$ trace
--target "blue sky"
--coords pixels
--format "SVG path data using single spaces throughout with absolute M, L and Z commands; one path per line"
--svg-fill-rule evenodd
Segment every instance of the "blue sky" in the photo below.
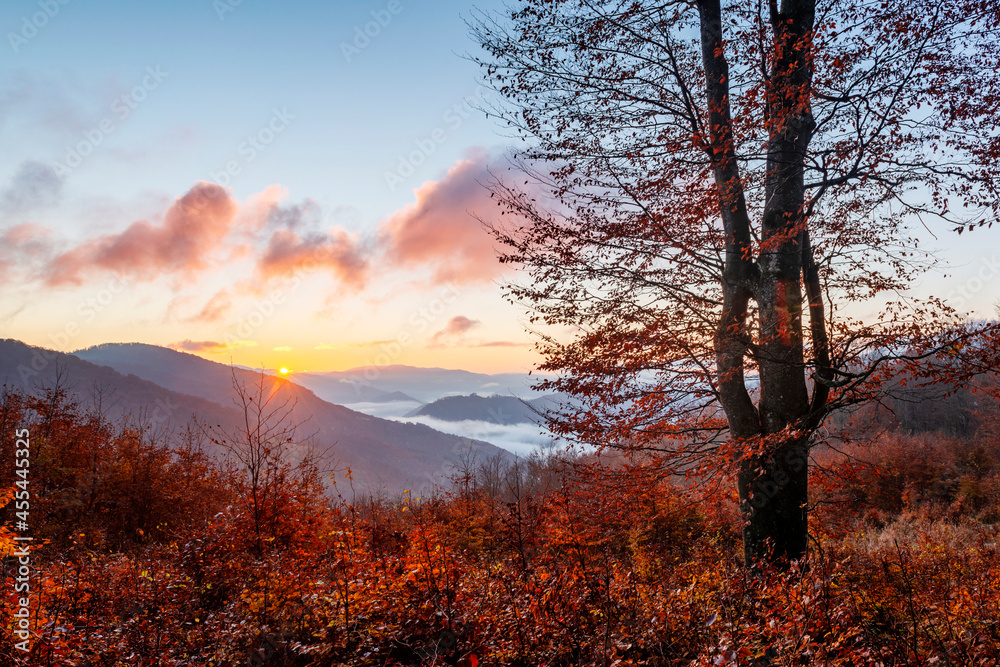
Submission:
M 74 139 L 110 113 L 113 101 L 141 83 L 149 66 L 168 73 L 67 184 L 68 189 L 103 189 L 142 191 L 182 192 L 196 178 L 209 178 L 233 153 L 242 140 L 265 124 L 275 109 L 286 109 L 295 117 L 289 128 L 231 183 L 237 197 L 259 191 L 279 178 L 297 192 L 333 206 L 355 206 L 374 218 L 407 204 L 411 187 L 388 191 L 383 173 L 396 167 L 398 156 L 442 124 L 446 110 L 477 93 L 477 67 L 457 55 L 472 49 L 460 15 L 468 5 L 460 2 L 414 3 L 398 0 L 398 14 L 389 13 L 388 2 L 287 2 L 190 0 L 130 3 L 70 0 L 16 54 L 7 49 L 3 61 L 7 89 L 19 82 L 43 98 L 4 113 L 5 140 L 14 123 L 23 131 L 2 165 L 8 177 L 21 159 L 57 160 Z M 470 145 L 490 146 L 501 141 L 488 120 L 478 113 L 468 118 L 412 177 L 415 181 L 431 179 L 459 159 Z M 40 9 L 38 3 L 16 0 L 2 4 L 0 23 L 8 32 Z M 343 44 L 353 47 L 357 31 L 373 21 L 372 11 L 391 19 L 363 50 L 344 56 Z M 62 100 L 65 108 L 48 108 L 49 119 L 34 118 L 47 137 L 31 131 L 31 121 L 23 116 Z
M 470 107 L 480 95 L 477 67 L 461 56 L 474 49 L 461 15 L 470 8 L 463 2 L 412 3 L 406 0 L 346 3 L 197 0 L 121 3 L 77 0 L 14 1 L 0 6 L 0 25 L 6 38 L 0 68 L 0 135 L 6 148 L 0 178 L 10 192 L 25 179 L 26 165 L 56 165 L 60 180 L 34 200 L 7 207 L 2 227 L 29 222 L 66 247 L 126 228 L 136 220 L 159 220 L 171 203 L 203 179 L 225 186 L 240 204 L 278 185 L 284 205 L 312 210 L 313 235 L 335 228 L 362 244 L 375 242 L 381 223 L 418 202 L 414 190 L 440 179 L 464 160 L 499 154 L 506 142 L 491 121 Z M 517 311 L 505 305 L 492 273 L 451 284 L 432 275 L 449 257 L 436 256 L 419 266 L 366 281 L 363 296 L 335 281 L 307 277 L 309 289 L 297 290 L 252 337 L 235 334 L 239 324 L 258 309 L 256 292 L 217 321 L 191 321 L 192 314 L 210 301 L 210 293 L 254 270 L 249 265 L 214 275 L 199 273 L 197 289 L 182 283 L 189 275 L 177 274 L 172 285 L 139 277 L 98 312 L 83 303 L 106 290 L 112 274 L 82 276 L 47 289 L 41 301 L 37 286 L 7 287 L 7 304 L 0 317 L 5 334 L 51 347 L 70 324 L 69 349 L 120 338 L 167 344 L 190 339 L 193 352 L 258 356 L 273 365 L 346 366 L 367 363 L 377 343 L 410 332 L 416 341 L 392 361 L 428 365 L 461 365 L 482 370 L 525 370 L 532 360 Z M 418 314 L 453 288 L 457 294 L 432 321 Z M 429 344 L 443 330 L 456 350 Z M 472 227 L 468 210 L 449 211 Z M 198 343 L 226 342 L 212 349 Z M 293 311 L 300 326 L 288 326 Z
M 112 2 L 106 0 L 7 0 L 0 7 L 0 143 L 0 335 L 66 351 L 108 341 L 137 341 L 174 346 L 224 361 L 313 371 L 385 362 L 491 371 L 525 371 L 537 360 L 523 327 L 524 313 L 504 301 L 498 284 L 503 279 L 489 240 L 470 213 L 488 216 L 496 210 L 480 183 L 509 143 L 501 128 L 469 105 L 481 94 L 478 67 L 461 56 L 476 49 L 461 18 L 472 6 L 456 1 L 425 3 L 389 0 L 344 3 L 207 0 Z M 999 270 L 995 228 L 960 237 L 948 232 L 927 240 L 954 268 L 927 276 L 917 290 L 939 295 L 980 317 L 991 316 Z M 213 207 L 208 216 L 187 216 L 183 206 L 208 195 Z M 877 317 L 879 304 L 860 304 L 856 316 Z M 478 9 L 501 9 L 501 0 L 480 0 Z

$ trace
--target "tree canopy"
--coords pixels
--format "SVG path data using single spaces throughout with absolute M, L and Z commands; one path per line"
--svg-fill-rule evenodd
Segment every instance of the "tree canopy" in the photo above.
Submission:
M 503 247 L 501 260 L 525 267 L 527 279 L 509 285 L 510 296 L 530 306 L 536 323 L 572 328 L 572 336 L 542 334 L 543 369 L 560 374 L 543 385 L 581 398 L 582 408 L 566 410 L 553 421 L 555 430 L 588 443 L 655 452 L 667 473 L 706 473 L 737 464 L 747 561 L 799 559 L 807 550 L 807 461 L 817 429 L 834 410 L 881 397 L 892 385 L 942 383 L 942 392 L 996 366 L 996 324 L 972 325 L 942 298 L 916 296 L 911 287 L 938 262 L 926 245 L 927 236 L 991 226 L 1000 210 L 1000 13 L 993 2 L 976 0 L 855 2 L 851 0 L 701 0 L 642 3 L 620 0 L 525 0 L 504 15 L 476 14 L 471 31 L 487 53 L 476 59 L 500 99 L 490 112 L 504 119 L 520 142 L 515 164 L 529 176 L 523 183 L 499 179 L 492 188 L 511 217 L 491 228 Z M 882 317 L 862 322 L 850 307 L 856 302 L 879 303 Z

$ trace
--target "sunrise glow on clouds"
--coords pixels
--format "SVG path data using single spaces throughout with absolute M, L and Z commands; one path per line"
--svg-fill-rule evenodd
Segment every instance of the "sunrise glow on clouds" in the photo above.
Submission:
M 275 279 L 292 277 L 304 271 L 326 272 L 343 285 L 363 289 L 372 270 L 382 274 L 406 271 L 427 273 L 432 284 L 473 284 L 491 281 L 500 274 L 491 237 L 482 228 L 472 211 L 490 215 L 496 207 L 483 184 L 486 155 L 478 152 L 475 159 L 461 161 L 440 180 L 424 183 L 414 191 L 414 202 L 386 219 L 369 239 L 334 226 L 323 229 L 317 218 L 308 219 L 301 211 L 309 205 L 287 203 L 287 190 L 277 185 L 239 202 L 228 188 L 202 181 L 174 200 L 158 218 L 133 221 L 120 231 L 106 233 L 73 245 L 52 237 L 51 230 L 23 223 L 4 231 L 5 251 L 20 256 L 29 282 L 33 276 L 47 287 L 81 286 L 105 273 L 119 274 L 137 283 L 173 279 L 191 283 L 206 273 L 251 257 L 252 273 L 234 284 L 235 291 L 263 291 Z M 217 309 L 209 308 L 207 316 L 222 315 Z
M 492 241 L 475 216 L 494 220 L 499 211 L 483 185 L 505 170 L 512 138 L 476 107 L 490 105 L 477 66 L 457 55 L 474 48 L 462 16 L 470 6 L 458 0 L 400 5 L 401 11 L 363 47 L 344 48 L 384 2 L 235 3 L 221 16 L 210 3 L 123 3 L 95 0 L 65 4 L 47 24 L 0 60 L 0 142 L 0 336 L 67 351 L 107 342 L 135 341 L 175 347 L 221 361 L 294 370 L 330 370 L 383 362 L 487 371 L 527 370 L 535 361 L 523 311 L 505 302 L 499 284 L 511 276 L 496 261 Z M 993 300 L 978 277 L 987 267 L 972 234 L 947 242 L 955 270 L 927 278 L 926 290 L 988 313 Z M 33 0 L 0 3 L 0 26 L 19 26 L 38 8 Z M 483 0 L 481 10 L 502 9 L 502 0 Z
M 239 200 L 230 189 L 202 180 L 174 199 L 159 213 L 76 241 L 60 237 L 50 229 L 25 222 L 3 231 L 4 252 L 18 258 L 18 274 L 12 281 L 32 294 L 86 295 L 113 279 L 126 287 L 102 308 L 91 335 L 114 340 L 132 302 L 167 292 L 170 298 L 144 304 L 152 319 L 143 328 L 185 332 L 183 337 L 146 339 L 178 350 L 254 365 L 289 365 L 298 369 L 372 364 L 380 349 L 393 350 L 392 363 L 433 364 L 444 358 L 491 371 L 524 364 L 530 345 L 525 335 L 508 326 L 496 332 L 513 334 L 513 340 L 491 340 L 497 335 L 462 309 L 485 293 L 495 298 L 500 271 L 492 239 L 475 216 L 492 216 L 496 208 L 484 186 L 488 153 L 478 149 L 446 171 L 439 180 L 422 183 L 413 192 L 413 202 L 383 219 L 370 232 L 353 232 L 324 222 L 323 210 L 313 201 L 293 201 L 288 188 L 276 184 Z M 348 322 L 365 322 L 337 331 L 346 313 Z M 357 340 L 354 331 L 371 332 L 370 340 Z M 73 349 L 90 342 L 89 338 L 67 344 Z M 411 305 L 409 312 L 400 308 L 401 300 Z
M 0 137 L 5 147 L 0 180 L 0 335 L 65 352 L 105 342 L 135 341 L 169 346 L 220 361 L 295 370 L 331 370 L 382 362 L 486 371 L 527 370 L 536 361 L 520 310 L 505 302 L 499 284 L 505 277 L 476 215 L 488 219 L 498 212 L 485 187 L 490 165 L 503 165 L 510 141 L 475 106 L 486 101 L 477 66 L 454 55 L 471 47 L 462 15 L 469 5 L 448 0 L 428 6 L 402 2 L 391 23 L 347 58 L 342 48 L 384 3 L 239 3 L 220 16 L 209 3 L 118 3 L 96 0 L 84 6 L 71 3 L 0 61 Z M 0 5 L 0 26 L 19 26 L 38 6 L 18 0 Z M 455 321 L 476 323 L 458 332 Z

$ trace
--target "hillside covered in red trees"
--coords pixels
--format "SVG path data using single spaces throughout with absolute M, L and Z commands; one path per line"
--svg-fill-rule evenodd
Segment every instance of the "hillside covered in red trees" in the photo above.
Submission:
M 336 479 L 336 497 L 323 496 L 324 477 L 314 465 L 268 458 L 260 469 L 258 486 L 238 461 L 206 457 L 204 436 L 195 430 L 154 431 L 126 418 L 113 422 L 68 399 L 64 390 L 54 386 L 34 396 L 7 389 L 0 400 L 0 427 L 31 432 L 34 558 L 31 586 L 31 653 L 17 654 L 13 559 L 8 556 L 0 653 L 20 665 L 296 665 L 829 665 L 994 664 L 1000 659 L 1000 423 L 988 393 L 975 394 L 981 405 L 961 432 L 948 432 L 947 405 L 936 425 L 874 412 L 852 415 L 859 438 L 821 451 L 813 468 L 813 555 L 789 571 L 767 570 L 754 577 L 741 565 L 738 502 L 723 484 L 714 492 L 663 476 L 649 460 L 555 454 L 523 460 L 468 460 L 447 486 L 387 496 L 354 496 L 349 475 Z M 14 528 L 14 486 L 4 489 L 3 525 Z M 13 441 L 4 440 L 0 465 L 13 466 Z M 0 538 L 9 550 L 16 531 L 5 529 Z

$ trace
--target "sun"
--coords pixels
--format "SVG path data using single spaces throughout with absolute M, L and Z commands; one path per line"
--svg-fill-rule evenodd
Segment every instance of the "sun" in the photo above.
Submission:
M 284 367 L 280 368 L 280 373 L 283 375 L 285 375 L 289 373 L 289 369 Z

